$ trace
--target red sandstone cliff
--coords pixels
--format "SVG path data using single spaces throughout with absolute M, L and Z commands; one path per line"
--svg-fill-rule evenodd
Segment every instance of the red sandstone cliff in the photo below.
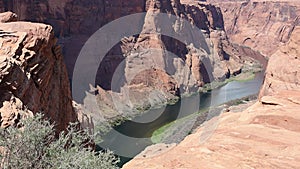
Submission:
M 296 0 L 255 0 L 245 1 L 229 0 L 225 1 L 217 0 L 209 0 L 209 2 L 212 2 L 221 8 L 223 12 L 226 31 L 228 35 L 232 41 L 238 44 L 242 44 L 250 47 L 261 52 L 266 55 L 271 56 L 278 48 L 284 44 L 289 41 L 290 37 L 296 26 L 300 25 L 299 19 L 300 11 L 300 2 Z
M 72 106 L 72 101 L 67 73 L 60 47 L 56 44 L 57 40 L 54 36 L 52 26 L 43 24 L 26 22 L 9 22 L 16 20 L 16 15 L 11 12 L 0 14 L 0 43 L 0 111 L 0 123 L 1 127 L 5 127 L 15 124 L 24 116 L 41 112 L 55 124 L 58 131 L 64 130 L 70 122 L 77 122 L 77 117 Z
M 63 1 L 51 0 L 53 1 L 40 0 L 20 1 L 16 0 L 12 1 L 1 0 L 0 11 L 11 10 L 18 14 L 20 19 L 47 23 L 52 25 L 60 40 L 64 47 L 63 49 L 66 63 L 68 69 L 69 77 L 72 77 L 73 69 L 75 62 L 81 48 L 86 40 L 97 30 L 106 23 L 123 16 L 140 12 L 146 12 L 150 9 L 165 13 L 170 13 L 179 17 L 190 20 L 194 24 L 205 32 L 213 45 L 212 47 L 217 52 L 212 61 L 221 64 L 212 65 L 216 67 L 214 75 L 216 79 L 222 79 L 229 74 L 234 74 L 242 67 L 237 63 L 241 61 L 225 49 L 231 47 L 224 32 L 224 25 L 221 10 L 212 5 L 196 4 L 192 6 L 185 4 L 181 4 L 179 0 L 160 0 L 152 1 L 148 0 L 138 1 L 105 1 L 101 0 L 91 1 L 81 1 L 75 0 Z M 126 53 L 131 49 L 132 41 L 126 41 L 123 43 L 119 44 L 111 50 L 105 60 L 106 65 L 100 67 L 97 82 L 104 89 L 110 89 L 111 79 L 116 68 L 121 61 L 126 57 Z M 187 53 L 187 47 L 181 44 L 172 42 L 172 39 L 162 38 L 158 44 L 161 44 L 161 48 L 166 48 L 180 57 L 185 57 Z M 145 18 L 144 22 L 147 23 L 152 18 Z M 143 43 L 135 43 L 135 46 L 143 46 Z M 222 60 L 227 60 L 229 56 L 233 57 L 227 62 Z M 199 79 L 200 83 L 207 80 Z M 196 70 L 200 65 L 194 65 Z
M 229 77 L 241 73 L 244 64 L 253 64 L 252 59 L 248 59 L 242 50 L 236 50 L 228 40 L 227 36 L 224 30 L 224 23 L 221 10 L 213 5 L 204 3 L 186 4 L 181 3 L 180 0 L 135 0 L 137 1 L 117 0 L 106 1 L 102 0 L 88 1 L 72 0 L 53 0 L 49 1 L 45 0 L 13 1 L 0 0 L 0 11 L 11 10 L 18 14 L 21 20 L 35 21 L 47 23 L 52 25 L 59 39 L 59 43 L 63 46 L 64 59 L 67 66 L 69 77 L 71 79 L 76 60 L 82 47 L 89 37 L 102 26 L 120 17 L 145 11 L 146 15 L 141 21 L 144 25 L 139 35 L 124 38 L 109 51 L 101 63 L 97 75 L 96 82 L 102 89 L 99 90 L 100 106 L 101 111 L 114 112 L 114 102 L 121 103 L 121 110 L 128 109 L 128 112 L 132 112 L 132 108 L 142 105 L 146 106 L 164 103 L 179 94 L 194 92 L 200 88 L 205 84 L 214 80 L 224 80 Z M 161 35 L 159 31 L 162 27 L 157 21 L 159 13 L 164 13 L 171 14 L 177 17 L 177 20 L 169 26 L 174 33 L 180 35 L 187 27 L 180 22 L 185 19 L 193 25 L 197 26 L 204 34 L 210 53 L 195 44 L 188 45 L 166 36 Z M 119 72 L 115 72 L 122 62 L 125 62 L 124 67 L 121 71 L 125 79 L 118 92 L 111 92 L 112 88 L 112 79 Z M 171 57 L 164 51 L 172 52 L 178 57 L 171 62 L 166 60 Z M 152 53 L 151 48 L 159 50 L 161 52 Z M 118 99 L 115 102 L 112 98 Z M 128 92 L 130 95 L 130 100 L 128 97 Z M 146 66 L 147 70 L 143 70 Z M 78 102 L 82 103 L 82 99 Z M 152 31 L 149 35 L 149 30 Z
M 108 54 L 104 60 L 103 68 L 100 68 L 99 73 L 100 80 L 99 85 L 106 90 L 110 90 L 112 76 L 115 74 L 115 70 L 120 63 L 125 60 L 124 70 L 120 71 L 124 74 L 125 81 L 124 86 L 121 86 L 120 94 L 109 92 L 111 96 L 107 96 L 104 90 L 99 90 L 99 99 L 106 102 L 100 103 L 100 109 L 105 110 L 115 107 L 116 103 L 120 108 L 111 112 L 119 113 L 126 115 L 132 113 L 132 109 L 137 105 L 139 109 L 148 108 L 156 104 L 164 103 L 173 98 L 174 95 L 195 92 L 205 84 L 217 80 L 221 81 L 233 75 L 241 73 L 243 66 L 253 62 L 252 59 L 247 58 L 247 55 L 243 55 L 242 50 L 236 50 L 229 41 L 224 31 L 224 27 L 221 10 L 215 6 L 201 3 L 192 5 L 182 4 L 177 0 L 169 1 L 157 1 L 146 1 L 146 15 L 143 19 L 143 27 L 140 34 L 136 36 L 125 38 Z M 183 18 L 187 20 L 192 24 L 200 28 L 204 33 L 206 42 L 209 44 L 209 50 L 214 52 L 209 53 L 200 47 L 195 45 L 187 45 L 183 43 L 166 36 L 161 35 L 158 30 L 162 30 L 169 25 L 175 34 L 185 33 L 186 26 L 182 22 Z M 178 18 L 172 25 L 163 24 L 158 22 L 159 13 L 167 13 L 172 14 Z M 166 51 L 173 52 L 178 58 L 172 59 Z M 198 43 L 201 39 L 200 38 L 194 42 Z M 113 113 L 105 116 L 110 117 Z
M 299 49 L 300 41 L 300 27 L 296 27 L 292 34 L 288 43 L 282 47 L 270 57 L 265 80 L 261 93 L 259 101 L 241 113 L 235 113 L 229 112 L 223 113 L 220 117 L 216 117 L 204 124 L 196 133 L 189 136 L 177 146 L 173 145 L 166 146 L 151 147 L 144 154 L 137 157 L 122 168 L 134 169 L 143 168 L 153 169 L 186 168 L 190 169 L 197 168 L 213 169 L 220 168 L 260 168 L 262 169 L 269 168 L 295 169 L 300 167 L 300 148 L 299 144 L 300 136 L 300 117 L 299 113 L 300 105 L 300 91 L 299 80 L 300 62 L 299 57 L 300 53 Z M 211 138 L 203 143 L 200 140 L 204 132 L 212 133 Z M 207 130 L 207 126 L 218 124 L 217 130 Z

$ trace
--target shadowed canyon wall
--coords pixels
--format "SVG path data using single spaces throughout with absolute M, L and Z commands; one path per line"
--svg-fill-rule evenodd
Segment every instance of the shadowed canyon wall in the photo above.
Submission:
M 198 27 L 204 31 L 212 39 L 215 49 L 217 49 L 217 54 L 221 61 L 229 55 L 224 50 L 224 45 L 228 44 L 226 36 L 223 31 L 224 27 L 221 10 L 211 5 L 197 5 L 191 6 L 181 4 L 179 0 L 160 0 L 152 1 L 148 0 L 140 1 L 106 1 L 102 0 L 90 1 L 70 0 L 66 1 L 50 0 L 31 0 L 25 1 L 15 0 L 11 1 L 3 0 L 0 3 L 2 3 L 0 11 L 10 10 L 18 14 L 20 20 L 26 20 L 47 23 L 53 26 L 57 36 L 60 37 L 60 42 L 63 46 L 64 55 L 70 77 L 72 77 L 73 69 L 75 62 L 81 48 L 87 39 L 97 30 L 106 23 L 123 16 L 140 12 L 145 12 L 151 9 L 155 9 L 160 12 L 172 14 L 189 20 Z M 138 46 L 143 44 L 136 44 L 132 39 L 124 43 L 120 43 L 113 48 L 106 58 L 104 62 L 113 66 L 108 68 L 104 66 L 99 68 L 99 74 L 104 80 L 98 82 L 104 89 L 110 89 L 109 81 L 116 66 L 120 62 L 125 58 L 133 43 Z M 177 55 L 186 55 L 188 52 L 185 46 L 174 43 L 170 38 L 160 39 L 163 46 Z M 223 65 L 222 72 L 217 75 L 217 78 L 222 78 L 224 75 L 229 73 Z M 144 23 L 148 23 L 146 17 Z M 110 72 L 104 72 L 108 69 Z
M 205 84 L 214 80 L 222 81 L 231 76 L 241 73 L 244 65 L 253 63 L 253 61 L 245 56 L 243 52 L 237 51 L 228 40 L 227 36 L 224 30 L 224 25 L 223 16 L 221 10 L 213 5 L 203 3 L 187 4 L 183 4 L 178 0 L 145 0 L 141 1 L 113 0 L 109 1 L 103 0 L 86 1 L 82 0 L 14 0 L 10 1 L 6 0 L 0 0 L 0 11 L 5 11 L 10 10 L 18 14 L 19 19 L 29 21 L 41 22 L 49 24 L 53 26 L 55 34 L 59 39 L 59 44 L 61 45 L 70 80 L 72 80 L 73 70 L 78 56 L 81 49 L 90 36 L 101 27 L 109 22 L 124 16 L 141 12 L 145 12 L 145 17 L 141 20 L 143 27 L 139 34 L 129 37 L 125 37 L 108 52 L 99 67 L 96 79 L 96 84 L 100 86 L 98 89 L 100 100 L 110 100 L 100 107 L 113 107 L 111 99 L 105 92 L 112 90 L 112 85 L 113 78 L 116 74 L 124 74 L 124 79 L 117 90 L 112 92 L 121 93 L 118 97 L 126 95 L 125 91 L 130 91 L 132 102 L 147 105 L 165 102 L 179 94 L 195 92 Z M 205 42 L 208 46 L 208 50 L 203 50 L 203 47 L 197 45 L 201 39 L 194 39 L 195 43 L 189 45 L 170 37 L 161 35 L 158 30 L 162 28 L 156 21 L 159 13 L 171 14 L 178 18 L 168 28 L 178 35 L 182 32 L 187 30 L 186 25 L 182 24 L 181 20 L 186 20 L 193 25 L 198 27 L 203 33 Z M 173 53 L 177 58 L 170 62 L 166 61 L 169 56 L 166 51 Z M 153 65 L 152 68 L 142 69 L 146 65 Z M 124 63 L 120 71 L 116 73 L 116 70 L 120 67 L 121 63 Z M 131 101 L 126 106 L 132 108 Z M 82 104 L 84 100 L 75 100 Z M 155 54 L 152 53 L 154 48 L 156 50 Z M 129 98 L 123 98 L 121 102 Z M 166 65 L 171 65 L 168 69 Z

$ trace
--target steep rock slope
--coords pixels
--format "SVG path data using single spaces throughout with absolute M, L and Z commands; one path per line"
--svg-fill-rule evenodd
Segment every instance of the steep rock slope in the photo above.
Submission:
M 208 0 L 221 8 L 223 12 L 226 31 L 228 35 L 232 41 L 238 44 L 242 44 L 248 46 L 261 52 L 266 55 L 270 56 L 276 51 L 278 47 L 284 44 L 289 40 L 290 36 L 294 30 L 295 26 L 299 26 L 300 22 L 299 20 L 300 10 L 300 1 L 290 0 L 272 0 L 262 1 L 258 0 L 242 1 L 230 0 L 226 1 L 216 0 Z
M 300 30 L 295 28 L 289 42 L 286 45 L 282 47 L 272 55 L 272 59 L 269 61 L 269 65 L 266 74 L 266 78 L 260 94 L 261 97 L 268 95 L 272 96 L 276 94 L 281 91 L 287 90 L 300 91 L 300 76 L 299 72 L 300 64 L 299 59 L 300 55 L 300 41 L 299 43 L 300 35 Z M 284 59 L 280 58 L 284 55 Z
M 0 0 L 0 11 L 11 10 L 17 13 L 22 20 L 44 22 L 52 25 L 59 38 L 59 42 L 63 47 L 63 52 L 69 75 L 69 79 L 72 79 L 74 66 L 81 49 L 90 36 L 102 26 L 120 17 L 141 12 L 145 12 L 145 17 L 141 19 L 143 27 L 137 35 L 124 38 L 109 51 L 101 63 L 96 78 L 96 84 L 100 86 L 96 92 L 100 101 L 100 111 L 109 112 L 109 116 L 114 116 L 114 109 L 116 103 L 121 111 L 127 108 L 127 112 L 132 112 L 132 108 L 143 109 L 156 104 L 164 103 L 172 99 L 177 95 L 194 92 L 205 84 L 215 80 L 221 81 L 233 75 L 239 74 L 245 64 L 253 64 L 252 60 L 247 58 L 240 50 L 236 50 L 229 41 L 224 30 L 224 23 L 221 10 L 213 5 L 203 3 L 183 4 L 178 0 L 136 0 L 132 1 L 122 0 L 113 0 L 109 1 L 99 0 L 92 1 L 76 0 L 33 0 L 23 1 L 15 0 L 11 1 Z M 205 36 L 202 40 L 208 44 L 208 50 L 204 50 L 201 46 L 197 45 L 202 38 L 195 38 L 195 44 L 187 44 L 161 34 L 160 30 L 164 28 L 163 24 L 157 22 L 160 13 L 171 14 L 178 18 L 167 28 L 177 35 L 191 30 L 181 23 L 184 19 L 201 29 Z M 112 90 L 113 78 L 125 74 L 116 90 Z M 166 51 L 173 53 L 177 58 L 173 60 Z M 83 103 L 84 99 L 78 99 L 78 103 Z M 115 71 L 121 67 L 120 72 Z
M 64 59 L 67 66 L 68 74 L 70 79 L 72 78 L 73 70 L 76 60 L 82 47 L 89 37 L 102 26 L 109 22 L 122 16 L 145 11 L 145 0 L 142 1 L 138 0 L 131 1 L 123 0 L 114 0 L 110 1 L 100 0 L 87 1 L 81 0 L 26 0 L 28 1 L 14 0 L 10 1 L 4 0 L 0 0 L 0 12 L 8 11 L 12 11 L 18 14 L 20 20 L 40 22 L 52 25 L 56 34 L 56 36 L 60 38 L 59 42 L 63 48 Z M 123 59 L 119 51 L 119 47 L 117 47 L 109 55 L 116 55 L 116 59 L 109 59 L 109 61 L 116 60 L 112 65 L 118 64 L 119 60 Z M 109 69 L 113 71 L 114 67 Z M 109 72 L 107 76 L 111 76 Z M 102 85 L 106 87 L 105 84 L 100 84 Z M 102 73 L 102 70 L 98 71 Z
M 299 35 L 300 27 L 296 27 L 288 43 L 271 56 L 264 85 L 258 102 L 241 113 L 223 113 L 220 117 L 216 117 L 204 124 L 196 133 L 189 136 L 177 146 L 171 145 L 165 148 L 155 149 L 150 147 L 146 153 L 137 157 L 122 168 L 147 168 L 151 169 L 174 168 L 209 168 L 213 169 L 220 168 L 284 168 L 288 169 L 300 167 L 300 148 L 299 144 L 300 136 L 300 117 L 299 110 L 300 106 L 299 77 L 298 73 L 300 69 L 299 51 L 300 37 Z M 201 139 L 207 134 L 212 134 L 208 141 L 201 142 Z M 213 126 L 218 123 L 217 129 L 213 130 L 208 126 Z
M 143 19 L 143 26 L 139 35 L 125 38 L 117 45 L 110 52 L 104 59 L 103 64 L 99 71 L 98 77 L 100 77 L 98 83 L 105 90 L 111 90 L 112 83 L 112 78 L 116 73 L 119 63 L 125 62 L 123 70 L 116 75 L 124 74 L 124 80 L 118 93 L 111 93 L 107 96 L 104 90 L 98 89 L 100 100 L 106 100 L 99 106 L 101 110 L 109 109 L 114 109 L 114 107 L 119 107 L 117 111 L 124 115 L 132 113 L 132 109 L 144 110 L 161 103 L 165 103 L 177 95 L 195 92 L 205 84 L 215 80 L 222 81 L 231 76 L 241 73 L 243 66 L 253 61 L 234 48 L 228 40 L 224 31 L 224 27 L 221 10 L 212 5 L 202 4 L 188 5 L 181 4 L 178 0 L 168 1 L 157 0 L 155 1 L 146 1 L 145 9 L 146 13 Z M 195 38 L 193 44 L 189 45 L 162 34 L 164 29 L 170 30 L 176 37 L 186 33 L 186 37 L 191 39 Z M 191 36 L 189 26 L 181 20 L 185 20 L 201 29 L 205 37 L 196 38 Z M 161 23 L 160 19 L 161 13 L 171 14 L 176 16 L 176 20 L 172 21 L 170 25 L 166 23 Z M 198 46 L 203 41 L 209 45 L 206 51 L 203 46 Z M 110 111 L 109 116 L 113 115 L 115 111 Z M 167 52 L 175 54 L 175 58 Z
M 16 20 L 16 15 L 12 13 L 8 12 L 0 15 L 0 20 L 7 23 L 0 23 L 0 93 L 1 97 L 0 99 L 1 127 L 6 127 L 10 125 L 14 125 L 24 116 L 41 112 L 48 118 L 55 122 L 57 131 L 65 130 L 69 122 L 77 122 L 77 116 L 74 111 L 72 105 L 72 101 L 67 73 L 60 47 L 56 44 L 57 40 L 54 36 L 53 30 L 50 25 L 26 22 L 8 22 Z
M 51 24 L 61 38 L 64 48 L 65 59 L 67 64 L 70 76 L 71 77 L 73 72 L 73 68 L 78 54 L 85 41 L 97 30 L 106 23 L 123 16 L 140 12 L 145 12 L 151 9 L 155 9 L 160 12 L 172 14 L 189 20 L 201 29 L 206 32 L 211 39 L 217 52 L 217 55 L 221 60 L 228 57 L 228 55 L 223 48 L 229 44 L 223 31 L 224 27 L 221 10 L 211 5 L 197 5 L 191 6 L 181 4 L 179 0 L 160 0 L 152 1 L 148 0 L 138 1 L 105 1 L 101 0 L 91 1 L 82 1 L 76 0 L 64 1 L 50 0 L 52 1 L 40 0 L 18 1 L 8 1 L 2 0 L 2 11 L 9 10 L 16 12 L 21 20 L 25 20 L 43 22 Z M 112 67 L 100 67 L 100 75 L 104 80 L 99 82 L 100 86 L 106 89 L 110 89 L 110 84 L 109 82 L 116 65 L 123 60 L 130 47 L 131 41 L 126 44 L 119 44 L 109 53 L 106 60 L 108 65 L 112 65 Z M 169 49 L 177 55 L 187 54 L 185 47 L 168 40 L 160 40 L 162 44 L 165 48 Z M 228 72 L 228 66 L 221 66 L 218 78 L 223 76 Z M 145 24 L 152 18 L 145 18 Z M 101 74 L 106 69 L 110 70 L 105 74 Z M 232 73 L 238 70 L 238 68 L 233 68 Z M 139 46 L 144 44 L 139 43 L 134 46 Z M 174 44 L 168 46 L 169 42 Z

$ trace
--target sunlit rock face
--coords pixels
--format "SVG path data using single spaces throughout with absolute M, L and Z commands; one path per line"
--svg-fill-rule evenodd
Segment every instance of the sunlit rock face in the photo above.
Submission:
M 66 67 L 63 61 L 63 57 L 61 53 L 61 48 L 56 44 L 57 40 L 54 35 L 53 28 L 49 25 L 26 22 L 11 22 L 16 20 L 16 14 L 9 12 L 0 14 L 0 20 L 4 23 L 0 23 L 0 97 L 1 127 L 6 127 L 17 124 L 22 117 L 38 113 L 42 113 L 53 122 L 55 122 L 55 127 L 58 132 L 66 129 L 69 123 L 77 121 L 77 116 L 74 111 L 72 105 L 72 101 Z
M 177 96 L 194 92 L 206 84 L 215 80 L 222 81 L 241 72 L 244 64 L 252 62 L 240 50 L 236 50 L 228 40 L 224 27 L 223 15 L 219 7 L 202 2 L 196 3 L 182 3 L 178 0 L 138 0 L 134 1 L 120 0 L 112 0 L 108 1 L 100 0 L 91 1 L 75 0 L 35 0 L 21 1 L 15 0 L 11 1 L 1 0 L 0 11 L 10 10 L 18 14 L 20 20 L 43 22 L 52 25 L 61 46 L 68 72 L 68 78 L 72 80 L 74 68 L 79 54 L 86 41 L 101 27 L 124 16 L 139 13 L 145 13 L 140 20 L 142 28 L 136 35 L 122 38 L 119 43 L 115 44 L 102 60 L 95 78 L 96 83 L 95 87 L 99 86 L 102 90 L 95 92 L 119 95 L 112 98 L 128 97 L 128 91 L 131 95 L 129 103 L 124 103 L 130 110 L 138 104 L 146 105 L 167 102 Z M 164 27 L 176 35 L 181 35 L 185 33 L 187 38 L 190 42 L 177 40 L 160 32 Z M 161 13 L 175 17 L 169 24 L 157 22 Z M 191 36 L 190 27 L 198 27 L 204 36 Z M 115 107 L 110 103 L 102 102 L 106 105 L 100 105 L 100 109 L 106 106 Z M 114 78 L 118 78 L 122 81 L 115 86 Z M 129 98 L 123 98 L 117 101 L 122 103 Z M 76 102 L 83 103 L 85 98 L 81 98 Z M 99 94 L 100 100 L 107 94 Z
M 179 145 L 157 145 L 149 147 L 141 154 L 125 165 L 124 169 L 129 169 L 133 168 L 137 169 L 146 167 L 153 169 L 186 168 L 206 168 L 210 169 L 221 168 L 299 168 L 300 153 L 300 148 L 298 140 L 300 139 L 300 114 L 299 116 L 300 101 L 299 70 L 300 72 L 299 47 L 300 38 L 299 35 L 300 27 L 295 27 L 289 41 L 275 52 L 270 58 L 269 64 L 266 73 L 265 81 L 258 101 L 244 111 L 239 113 L 230 112 L 223 113 L 220 117 L 216 117 L 207 122 L 194 133 L 185 138 Z M 202 137 L 208 135 L 209 139 L 203 142 Z M 217 123 L 216 130 L 212 130 Z
M 300 4 L 298 1 L 292 0 L 245 0 L 238 1 L 236 0 L 228 0 L 224 1 L 218 0 L 210 0 L 208 1 L 218 6 L 222 9 L 223 13 L 225 26 L 227 34 L 231 40 L 235 43 L 242 44 L 250 47 L 261 52 L 265 55 L 270 56 L 277 51 L 278 47 L 284 44 L 289 41 L 290 37 L 296 26 L 299 26 Z

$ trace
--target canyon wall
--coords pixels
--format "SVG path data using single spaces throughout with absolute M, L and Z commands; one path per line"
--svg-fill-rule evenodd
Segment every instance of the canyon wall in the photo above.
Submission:
M 101 0 L 90 1 L 76 0 L 17 0 L 8 1 L 6 0 L 0 0 L 0 12 L 8 11 L 12 11 L 18 15 L 20 20 L 38 22 L 49 24 L 53 26 L 55 34 L 60 39 L 59 42 L 63 49 L 64 59 L 67 67 L 69 78 L 72 79 L 73 69 L 77 58 L 82 47 L 89 37 L 102 26 L 109 22 L 122 16 L 145 11 L 145 1 L 135 0 L 136 1 L 118 0 L 109 1 Z M 118 46 L 109 55 L 115 55 L 116 59 L 116 63 L 112 63 L 112 65 L 118 64 L 119 60 L 124 59 L 119 51 Z M 106 87 L 106 84 L 100 84 L 105 87 Z M 108 59 L 109 63 L 110 63 L 112 59 Z M 113 71 L 114 67 L 109 69 Z M 103 72 L 102 69 L 98 72 Z M 99 68 L 104 69 L 106 68 Z
M 21 1 L 17 0 L 10 1 L 2 0 L 0 11 L 11 10 L 18 14 L 20 20 L 36 21 L 51 24 L 54 28 L 56 33 L 64 47 L 65 60 L 68 67 L 70 77 L 72 77 L 73 69 L 77 56 L 83 44 L 95 31 L 108 22 L 126 15 L 147 11 L 155 8 L 158 12 L 169 13 L 189 20 L 194 24 L 208 34 L 209 38 L 212 39 L 214 47 L 220 60 L 226 59 L 229 55 L 223 50 L 228 43 L 226 36 L 223 31 L 224 27 L 221 10 L 211 5 L 197 5 L 191 6 L 181 4 L 179 0 L 160 0 L 152 1 L 148 0 L 140 1 L 105 1 L 101 0 L 93 1 L 82 1 L 76 0 L 62 1 L 50 0 L 52 1 L 40 0 Z M 105 61 L 109 62 L 108 65 L 116 65 L 122 60 L 123 60 L 127 51 L 122 50 L 123 48 L 130 49 L 130 44 L 121 44 L 121 48 L 118 44 L 108 55 L 109 55 Z M 186 47 L 179 46 L 181 44 L 167 45 L 170 43 L 170 39 L 166 40 L 161 40 L 163 45 L 165 46 L 177 55 L 183 55 L 187 54 Z M 104 77 L 112 74 L 115 69 L 114 66 L 110 68 L 100 68 L 99 73 L 104 72 L 104 69 L 107 69 L 113 72 L 106 72 L 106 75 L 101 74 L 105 82 L 100 81 L 99 83 L 103 88 L 108 89 L 110 84 L 104 84 L 109 82 L 111 77 Z M 228 73 L 225 65 L 222 71 L 223 75 Z M 117 63 L 114 63 L 111 58 L 114 56 Z M 145 23 L 147 23 L 150 18 L 145 18 Z M 143 44 L 135 44 L 135 46 L 139 46 Z
M 53 28 L 49 25 L 26 22 L 11 22 L 17 20 L 17 15 L 10 12 L 0 14 L 0 75 L 0 99 L 1 127 L 7 127 L 11 125 L 16 125 L 23 116 L 27 116 L 41 112 L 54 123 L 58 132 L 66 129 L 69 123 L 77 121 L 77 116 L 74 111 L 72 105 L 72 101 L 66 67 L 63 60 L 60 46 L 56 45 L 57 40 L 54 35 Z
M 248 46 L 263 53 L 264 55 L 271 56 L 278 48 L 284 44 L 289 41 L 290 37 L 296 26 L 299 26 L 300 4 L 298 1 L 290 0 L 270 0 L 264 1 L 258 0 L 242 1 L 230 0 L 226 1 L 216 0 L 208 0 L 218 6 L 220 6 L 223 12 L 225 25 L 227 34 L 234 43 L 241 44 Z
M 267 95 L 270 96 L 278 94 L 279 92 L 288 90 L 295 91 L 300 91 L 300 76 L 299 72 L 300 64 L 299 60 L 300 48 L 300 31 L 299 27 L 296 27 L 291 36 L 289 42 L 278 50 L 271 56 L 273 58 L 269 61 L 265 80 L 260 93 L 260 98 Z
M 185 140 L 178 145 L 157 145 L 146 149 L 145 152 L 135 158 L 122 168 L 147 168 L 151 169 L 186 168 L 204 168 L 208 169 L 225 168 L 280 168 L 284 169 L 299 168 L 300 164 L 300 148 L 299 144 L 300 136 L 300 117 L 299 113 L 300 103 L 300 91 L 299 81 L 300 61 L 299 57 L 300 31 L 299 25 L 294 30 L 288 43 L 284 45 L 271 56 L 267 70 L 264 84 L 261 92 L 259 101 L 244 111 L 240 113 L 227 112 L 205 123 L 193 134 L 185 138 Z M 202 137 L 212 134 L 209 139 L 203 142 Z M 212 130 L 214 125 L 218 124 L 216 130 Z
M 127 102 L 128 98 L 117 99 L 122 105 L 125 99 L 125 107 L 133 108 L 132 104 L 138 103 L 140 105 L 148 107 L 153 104 L 166 102 L 181 94 L 195 92 L 205 84 L 215 80 L 222 81 L 234 75 L 241 73 L 244 65 L 253 63 L 253 59 L 248 59 L 244 54 L 235 49 L 228 39 L 224 29 L 224 23 L 221 10 L 213 5 L 204 3 L 186 4 L 181 3 L 180 0 L 138 0 L 134 1 L 120 0 L 113 0 L 109 1 L 101 0 L 90 1 L 76 0 L 26 0 L 28 1 L 14 0 L 10 1 L 4 0 L 0 0 L 0 11 L 5 11 L 10 10 L 17 13 L 21 20 L 41 22 L 52 25 L 59 40 L 67 67 L 69 77 L 72 81 L 74 67 L 78 56 L 83 46 L 93 33 L 106 24 L 114 20 L 126 15 L 144 12 L 145 16 L 141 20 L 143 27 L 137 35 L 125 37 L 108 52 L 102 61 L 98 70 L 96 81 L 96 85 L 100 87 L 98 91 L 100 100 L 111 100 L 100 105 L 100 109 L 107 107 L 111 113 L 111 108 L 114 107 L 112 99 L 127 96 L 129 92 L 131 101 Z M 156 23 L 159 19 L 159 13 L 176 16 L 176 20 L 166 27 L 177 36 L 182 36 L 182 34 L 188 32 L 187 36 L 195 39 L 192 44 L 186 44 L 170 37 L 162 35 L 160 31 L 165 27 L 163 23 Z M 202 39 L 189 35 L 189 25 L 183 24 L 182 20 L 186 20 L 192 25 L 197 27 L 203 32 L 204 36 Z M 124 74 L 123 81 L 116 90 L 112 90 L 114 76 L 119 76 Z M 202 46 L 196 44 L 207 43 L 207 50 Z M 172 53 L 177 57 L 173 59 L 168 52 Z M 78 102 L 83 103 L 83 99 L 79 99 Z M 118 73 L 115 71 L 121 67 Z M 109 95 L 116 94 L 116 97 Z
M 120 63 L 124 59 L 126 63 L 122 72 L 124 72 L 124 86 L 121 86 L 121 94 L 113 97 L 107 97 L 100 89 L 100 96 L 102 100 L 108 100 L 104 106 L 101 102 L 100 110 L 104 107 L 112 107 L 123 104 L 120 109 L 124 110 L 127 107 L 133 107 L 137 104 L 137 108 L 142 110 L 150 108 L 156 104 L 164 103 L 174 96 L 195 92 L 206 84 L 215 80 L 222 81 L 234 75 L 241 73 L 243 65 L 254 62 L 239 51 L 235 50 L 233 46 L 228 40 L 224 28 L 221 10 L 212 5 L 202 4 L 189 5 L 179 3 L 179 1 L 147 1 L 146 6 L 146 15 L 143 21 L 143 27 L 139 35 L 127 38 L 123 40 L 119 47 L 123 54 L 117 55 L 125 58 L 119 58 Z M 185 34 L 189 38 L 194 40 L 192 45 L 188 45 L 173 38 L 161 35 L 159 30 L 168 29 L 174 36 Z M 197 38 L 191 36 L 189 28 L 182 20 L 185 20 L 201 29 L 205 36 L 201 39 L 201 36 Z M 160 13 L 166 13 L 174 15 L 178 18 L 170 24 L 159 22 Z M 107 90 L 111 84 L 110 76 L 105 77 L 104 73 L 114 75 L 115 68 L 105 68 L 111 72 L 103 71 L 101 76 L 107 84 L 104 86 L 99 83 L 101 87 Z M 114 65 L 108 55 L 104 63 L 108 65 Z M 208 51 L 205 47 L 197 45 L 202 43 L 202 41 L 208 44 Z M 175 54 L 175 58 L 165 51 Z M 127 112 L 133 112 L 130 108 Z M 129 114 L 125 112 L 121 114 Z

